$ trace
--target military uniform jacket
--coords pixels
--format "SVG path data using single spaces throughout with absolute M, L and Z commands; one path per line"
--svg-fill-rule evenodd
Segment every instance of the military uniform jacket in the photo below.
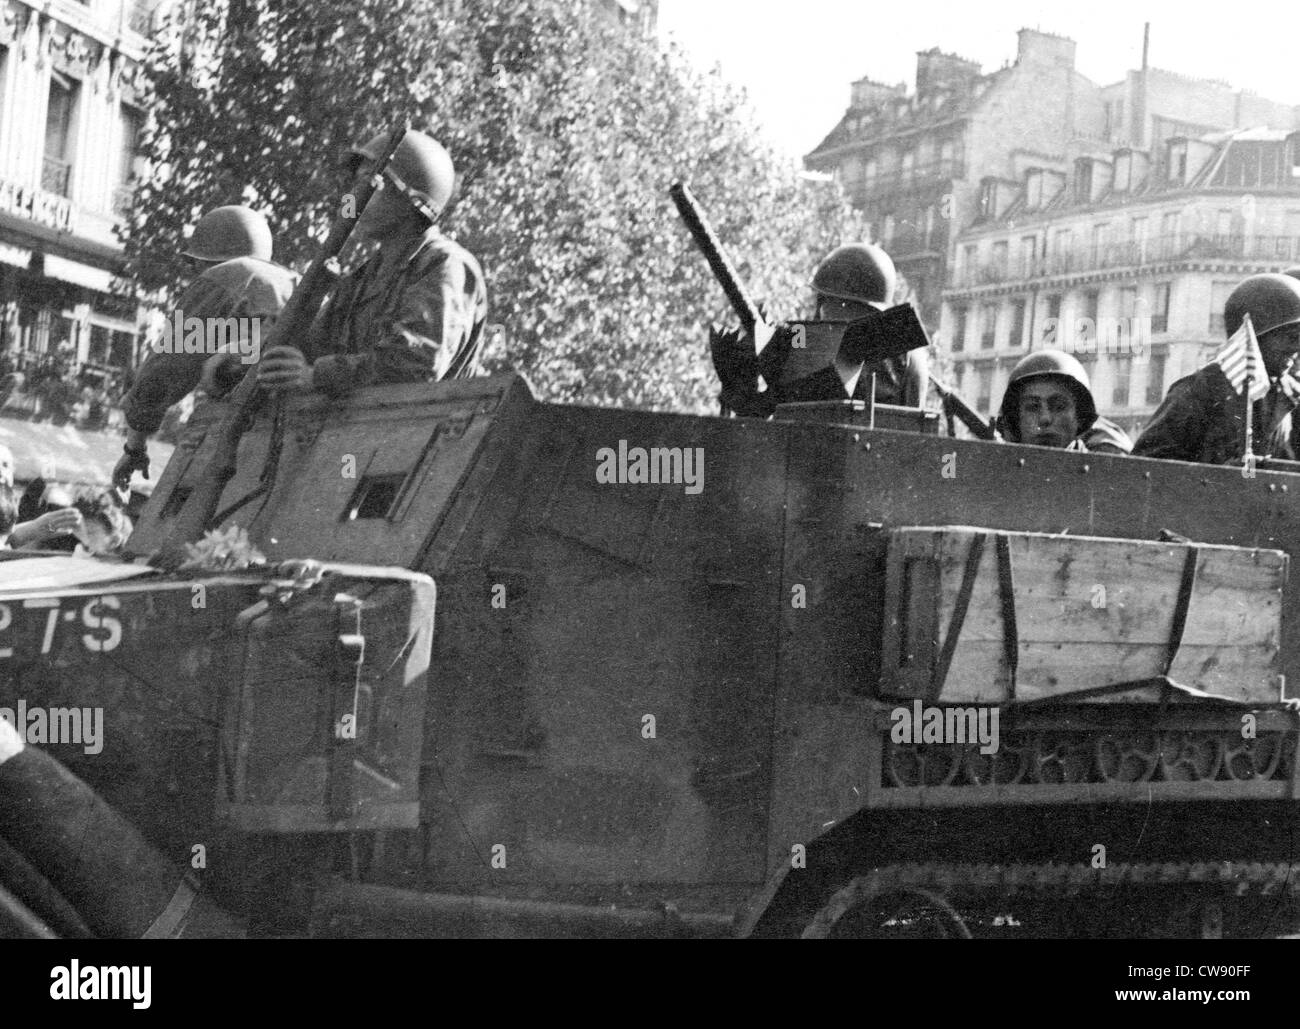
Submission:
M 1175 383 L 1134 446 L 1133 455 L 1218 464 L 1241 458 L 1244 448 L 1245 426 L 1244 396 L 1235 391 L 1217 364 L 1211 364 Z M 1253 403 L 1253 451 L 1259 455 L 1293 460 L 1291 405 L 1275 385 L 1266 397 Z
M 369 384 L 418 382 L 473 375 L 483 340 L 487 303 L 483 273 L 474 256 L 432 226 L 403 252 L 378 252 L 340 281 L 310 332 L 306 353 L 313 362 L 313 387 L 334 395 Z
M 273 263 L 245 256 L 208 267 L 178 299 L 173 314 L 188 319 L 259 318 L 260 342 L 265 343 L 269 330 L 296 287 L 298 277 L 293 271 Z M 197 387 L 206 361 L 212 353 L 180 353 L 179 341 L 172 340 L 170 352 L 153 351 L 144 362 L 122 404 L 127 424 L 134 430 L 150 434 L 157 431 L 168 409 Z

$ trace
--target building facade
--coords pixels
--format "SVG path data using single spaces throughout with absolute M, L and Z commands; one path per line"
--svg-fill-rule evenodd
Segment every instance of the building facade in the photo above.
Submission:
M 1072 39 L 1022 28 L 1015 62 L 985 75 L 977 63 L 934 49 L 917 53 L 915 92 L 863 79 L 852 84 L 850 107 L 830 134 L 804 161 L 810 169 L 833 173 L 871 222 L 873 238 L 888 250 L 913 290 L 913 299 L 930 331 L 939 332 L 943 293 L 956 252 L 956 235 L 977 218 L 987 178 L 1019 184 L 1031 168 L 1048 168 L 1065 175 L 1080 155 L 1109 154 L 1116 145 L 1158 149 L 1167 139 L 1259 124 L 1281 129 L 1296 128 L 1296 109 L 1233 90 L 1222 82 L 1192 79 L 1148 67 L 1130 73 L 1119 83 L 1100 87 L 1075 69 L 1075 43 Z
M 600 13 L 613 23 L 645 37 L 653 36 L 657 28 L 658 0 L 596 0 Z
M 1137 436 L 1172 382 L 1207 363 L 1224 344 L 1223 309 L 1228 293 L 1247 275 L 1300 265 L 1300 135 L 1279 130 L 1257 129 L 1192 137 L 1164 137 L 1153 150 L 1122 146 L 1109 153 L 1078 157 L 1068 173 L 1043 167 L 1029 169 L 1018 183 L 990 177 L 983 184 L 975 218 L 954 240 L 955 258 L 943 302 L 941 340 L 951 358 L 954 382 L 983 414 L 995 413 L 1012 366 L 1031 350 L 1049 346 L 1075 353 L 1089 371 L 1099 409 Z
M 40 4 L 0 0 L 0 359 L 23 370 L 57 358 L 91 378 L 107 378 L 135 365 L 140 321 L 136 305 L 114 281 L 122 269 L 122 248 L 116 232 L 129 206 L 137 140 L 144 120 L 142 58 L 157 15 L 154 5 L 124 0 L 48 0 Z

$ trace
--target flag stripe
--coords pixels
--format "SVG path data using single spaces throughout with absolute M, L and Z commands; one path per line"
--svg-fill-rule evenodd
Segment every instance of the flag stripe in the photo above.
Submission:
M 1248 374 L 1251 380 L 1250 396 L 1252 400 L 1262 399 L 1269 392 L 1269 382 L 1255 336 L 1249 322 L 1244 322 L 1213 362 L 1218 364 L 1235 392 L 1242 393 Z

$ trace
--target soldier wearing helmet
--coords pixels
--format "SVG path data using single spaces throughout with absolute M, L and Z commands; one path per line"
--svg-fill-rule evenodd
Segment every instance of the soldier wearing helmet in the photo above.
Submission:
M 340 280 L 305 341 L 304 350 L 286 346 L 269 349 L 258 368 L 259 383 L 275 391 L 315 389 L 335 396 L 366 384 L 418 382 L 473 375 L 482 345 L 487 306 L 484 276 L 476 259 L 439 230 L 437 223 L 453 192 L 455 174 L 451 157 L 441 145 L 423 132 L 407 131 L 383 175 L 378 189 L 356 223 L 357 235 L 378 245 L 375 252 L 359 267 Z M 382 132 L 354 150 L 354 171 L 365 172 L 375 167 L 390 136 Z
M 271 261 L 272 237 L 264 216 L 248 207 L 231 205 L 214 208 L 199 221 L 181 253 L 204 269 L 177 301 L 175 312 L 183 324 L 189 319 L 258 319 L 259 338 L 264 338 L 285 305 L 298 280 L 294 272 Z M 167 410 L 202 383 L 207 392 L 218 393 L 237 382 L 242 368 L 234 353 L 213 355 L 206 350 L 184 353 L 179 345 L 153 351 L 141 366 L 122 404 L 128 428 L 124 454 L 113 471 L 113 485 L 125 491 L 135 470 L 148 477 L 147 438 L 159 429 Z
M 836 249 L 819 265 L 813 277 L 812 288 L 816 297 L 816 318 L 829 321 L 851 321 L 867 316 L 874 310 L 881 310 L 893 303 L 897 287 L 897 278 L 893 262 L 884 250 L 871 244 L 849 244 Z M 876 402 L 917 407 L 923 406 L 928 384 L 928 356 L 924 350 L 915 350 L 901 356 L 867 364 L 861 367 L 852 396 L 857 399 L 866 399 L 874 376 Z M 844 368 L 837 356 L 837 369 L 842 375 L 856 373 L 858 368 Z
M 229 205 L 213 209 L 200 219 L 181 254 L 208 266 L 241 257 L 247 257 L 266 262 L 271 260 L 273 243 L 269 225 L 261 214 L 245 206 Z
M 1078 360 L 1063 351 L 1048 349 L 1034 352 L 1021 359 L 1011 372 L 995 426 L 1006 441 L 1065 449 L 1125 454 L 1131 449 L 1131 441 L 1118 425 L 1099 417 L 1087 373 Z
M 865 364 L 837 352 L 832 363 L 813 373 L 769 389 L 766 393 L 745 398 L 745 383 L 738 389 L 726 373 L 728 366 L 718 360 L 734 344 L 738 350 L 752 352 L 752 341 L 742 340 L 737 333 L 714 333 L 712 347 L 724 386 L 724 399 L 740 413 L 768 415 L 782 402 L 842 399 L 865 399 L 874 380 L 876 402 L 922 407 L 928 382 L 928 362 L 925 350 L 915 350 L 903 356 Z M 892 305 L 897 289 L 897 275 L 892 261 L 884 250 L 871 244 L 857 243 L 838 247 L 819 264 L 810 283 L 815 297 L 814 318 L 820 321 L 850 323 Z M 775 353 L 788 353 L 788 326 L 779 326 L 768 349 Z M 772 383 L 780 371 L 769 363 L 762 370 L 765 379 Z M 749 377 L 743 361 L 737 380 Z
M 1224 309 L 1225 330 L 1229 339 L 1243 324 L 1245 315 L 1249 313 L 1270 385 L 1268 395 L 1252 404 L 1253 435 L 1259 456 L 1295 459 L 1291 414 L 1300 385 L 1289 372 L 1300 350 L 1300 281 L 1283 274 L 1259 274 L 1243 280 L 1229 296 Z M 1175 382 L 1135 446 L 1134 455 L 1216 464 L 1228 463 L 1242 458 L 1245 444 L 1244 396 L 1229 381 L 1217 362 Z

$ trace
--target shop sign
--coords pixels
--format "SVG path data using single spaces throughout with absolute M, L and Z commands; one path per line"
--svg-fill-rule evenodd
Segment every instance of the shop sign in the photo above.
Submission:
M 0 212 L 15 215 L 62 232 L 72 232 L 75 226 L 74 209 L 71 200 L 41 190 L 0 180 Z

